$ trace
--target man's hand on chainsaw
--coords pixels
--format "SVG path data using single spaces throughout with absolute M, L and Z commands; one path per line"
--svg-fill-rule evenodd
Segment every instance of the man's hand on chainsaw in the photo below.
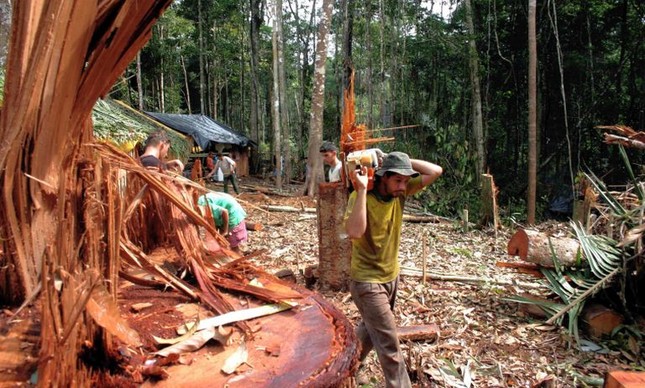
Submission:
M 381 166 L 384 160 L 387 156 L 388 154 L 384 152 L 380 149 L 378 148 L 374 148 L 374 152 L 375 152 L 378 158 L 378 166 Z
M 367 167 L 363 166 L 354 170 L 350 172 L 350 177 L 352 181 L 355 190 L 359 191 L 367 189 L 368 182 L 368 178 Z

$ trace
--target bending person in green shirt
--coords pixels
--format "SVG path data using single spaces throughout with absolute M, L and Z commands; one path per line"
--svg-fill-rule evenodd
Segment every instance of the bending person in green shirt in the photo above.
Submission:
M 436 180 L 442 173 L 442 167 L 426 161 L 410 159 L 406 153 L 394 152 L 386 155 L 381 152 L 382 167 L 375 172 L 375 182 L 373 190 L 367 191 L 368 178 L 366 168 L 349 172 L 355 191 L 350 195 L 344 220 L 346 230 L 352 241 L 350 292 L 363 320 L 355 330 L 362 346 L 360 358 L 362 362 L 371 350 L 375 349 L 383 370 L 386 387 L 412 387 L 398 341 L 395 318 L 393 312 L 399 277 L 399 265 L 398 256 L 401 232 L 403 209 L 407 196 L 415 194 Z
M 233 251 L 240 253 L 240 245 L 247 241 L 248 236 L 245 221 L 246 213 L 240 204 L 230 194 L 210 192 L 199 197 L 197 204 L 200 206 L 208 206 L 215 222 L 216 227 L 221 234 L 226 237 Z

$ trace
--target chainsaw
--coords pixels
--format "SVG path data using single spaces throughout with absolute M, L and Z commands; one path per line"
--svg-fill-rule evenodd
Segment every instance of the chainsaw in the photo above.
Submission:
M 367 190 L 372 190 L 374 183 L 374 173 L 380 166 L 380 162 L 377 151 L 376 149 L 368 149 L 366 150 L 361 150 L 352 152 L 346 155 L 345 162 L 345 175 L 348 179 L 351 171 L 365 167 L 367 168 L 368 183 Z M 347 179 L 348 188 L 350 183 L 354 183 Z

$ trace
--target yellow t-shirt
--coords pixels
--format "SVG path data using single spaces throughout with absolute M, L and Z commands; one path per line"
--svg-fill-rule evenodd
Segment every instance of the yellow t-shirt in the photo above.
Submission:
M 392 281 L 398 276 L 399 270 L 398 254 L 399 250 L 403 210 L 406 197 L 419 191 L 423 188 L 420 176 L 411 179 L 408 183 L 405 196 L 386 200 L 379 197 L 375 189 L 367 193 L 366 201 L 367 215 L 367 225 L 366 230 L 362 237 L 352 240 L 352 250 L 350 276 L 355 281 L 371 283 L 386 283 Z M 356 191 L 350 195 L 344 219 L 346 223 L 353 208 L 356 198 Z

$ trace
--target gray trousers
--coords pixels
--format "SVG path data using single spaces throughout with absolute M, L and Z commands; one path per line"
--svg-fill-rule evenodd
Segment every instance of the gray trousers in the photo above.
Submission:
M 361 315 L 362 320 L 356 329 L 356 334 L 362 346 L 360 357 L 362 362 L 371 350 L 375 349 L 383 371 L 386 387 L 395 387 L 410 388 L 411 384 L 398 340 L 396 326 L 393 311 L 398 284 L 398 278 L 391 282 L 382 284 L 350 281 L 350 293 Z

